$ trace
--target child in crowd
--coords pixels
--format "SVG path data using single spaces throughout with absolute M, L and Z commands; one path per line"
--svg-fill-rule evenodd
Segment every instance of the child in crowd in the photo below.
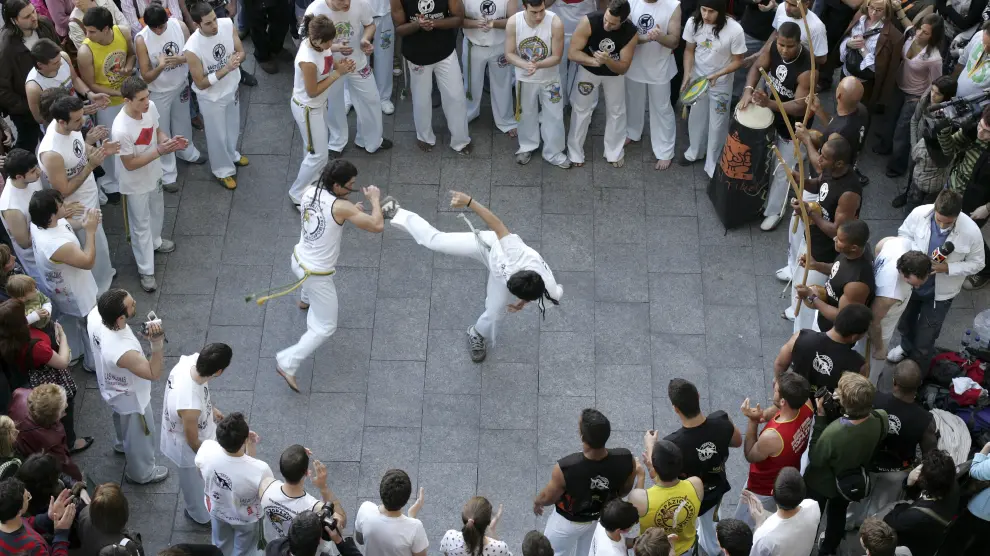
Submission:
M 24 304 L 27 321 L 29 325 L 41 330 L 46 329 L 51 321 L 52 304 L 49 298 L 37 289 L 36 281 L 28 275 L 21 274 L 10 277 L 7 281 L 6 288 L 9 296 L 20 301 Z

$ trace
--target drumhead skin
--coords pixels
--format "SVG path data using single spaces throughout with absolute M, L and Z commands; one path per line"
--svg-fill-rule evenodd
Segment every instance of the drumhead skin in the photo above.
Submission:
M 736 110 L 734 117 L 741 125 L 751 129 L 766 129 L 773 125 L 775 114 L 768 108 L 751 104 L 742 110 Z
M 682 104 L 689 106 L 694 104 L 701 95 L 708 91 L 709 85 L 709 81 L 705 76 L 694 81 L 682 95 L 680 100 Z

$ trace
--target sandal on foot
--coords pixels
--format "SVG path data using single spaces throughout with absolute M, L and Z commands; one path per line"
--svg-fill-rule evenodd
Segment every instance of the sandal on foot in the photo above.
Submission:
M 297 393 L 301 393 L 298 387 L 295 383 L 295 378 L 289 375 L 282 370 L 278 367 L 276 367 L 276 372 L 283 378 L 290 389 Z
M 84 443 L 83 447 L 69 449 L 69 454 L 76 454 L 84 451 L 91 447 L 95 441 L 94 437 L 86 436 L 88 437 L 83 437 Z

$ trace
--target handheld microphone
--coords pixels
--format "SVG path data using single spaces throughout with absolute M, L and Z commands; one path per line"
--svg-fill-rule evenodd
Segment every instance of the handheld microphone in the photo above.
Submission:
M 931 259 L 933 263 L 937 264 L 945 262 L 947 258 L 954 250 L 954 244 L 950 241 L 946 241 L 943 245 L 934 249 L 931 254 Z

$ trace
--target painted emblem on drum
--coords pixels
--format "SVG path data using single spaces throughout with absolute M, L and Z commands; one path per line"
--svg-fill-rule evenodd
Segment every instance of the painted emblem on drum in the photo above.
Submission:
M 594 88 L 594 84 L 587 82 L 579 82 L 577 86 L 578 90 L 581 95 L 586 96 L 593 92 Z
M 432 13 L 435 7 L 435 3 L 434 0 L 419 0 L 418 5 L 419 12 L 422 14 L 428 14 Z
M 549 94 L 549 98 L 550 102 L 555 104 L 560 102 L 562 100 L 561 91 L 561 85 L 557 82 L 547 84 L 546 89 Z
M 782 82 L 787 78 L 788 72 L 787 65 L 781 64 L 776 67 L 775 72 L 776 77 Z
M 719 163 L 722 171 L 727 178 L 734 180 L 749 181 L 753 180 L 752 149 L 740 139 L 738 132 L 733 131 L 727 138 Z
M 825 200 L 827 196 L 829 191 L 829 187 L 827 181 L 821 185 L 819 192 L 819 203 Z
M 536 62 L 544 60 L 547 56 L 549 52 L 549 48 L 543 40 L 536 36 L 532 36 L 521 41 L 518 46 L 518 50 L 521 57 L 525 60 L 531 62 Z
M 637 24 L 640 34 L 647 34 L 654 26 L 654 19 L 652 15 L 648 14 L 642 14 L 638 19 Z
M 497 64 L 499 68 L 504 68 L 508 66 L 508 61 L 505 55 L 500 55 L 497 60 Z
M 226 52 L 226 47 L 222 44 L 217 44 L 213 49 L 213 56 L 216 61 L 220 61 L 224 60 Z
M 495 3 L 491 0 L 483 0 L 480 6 L 480 11 L 482 15 L 487 16 L 491 16 L 495 15 L 497 7 Z

